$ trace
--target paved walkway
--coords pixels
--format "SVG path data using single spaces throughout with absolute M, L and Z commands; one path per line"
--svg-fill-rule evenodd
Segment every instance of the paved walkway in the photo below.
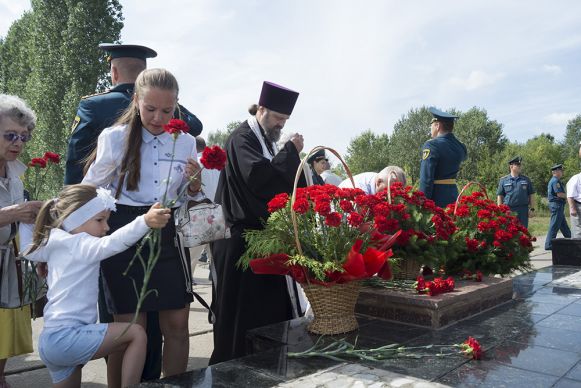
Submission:
M 188 364 L 188 370 L 206 367 L 213 348 L 212 326 L 207 323 L 207 312 L 199 303 L 195 302 L 190 309 L 189 329 L 190 333 L 190 356 Z M 51 383 L 49 374 L 40 359 L 37 351 L 31 354 L 9 359 L 6 368 L 7 380 L 13 388 L 44 387 L 49 387 Z M 106 365 L 103 359 L 90 361 L 83 369 L 83 387 L 106 387 Z M 194 279 L 198 285 L 194 288 L 209 304 L 211 300 L 211 286 L 208 280 L 209 269 L 206 263 L 198 263 L 194 275 Z M 534 244 L 535 250 L 531 253 L 531 258 L 534 268 L 542 268 L 552 264 L 551 251 L 544 251 L 544 235 Z M 37 341 L 44 321 L 40 318 L 33 322 L 33 333 L 34 349 L 37 349 Z

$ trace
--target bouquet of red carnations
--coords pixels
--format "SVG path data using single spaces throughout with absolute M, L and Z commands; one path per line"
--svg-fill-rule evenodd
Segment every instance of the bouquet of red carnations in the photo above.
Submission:
M 532 243 L 535 239 L 510 211 L 509 207 L 505 205 L 498 205 L 484 196 L 483 192 L 475 192 L 470 195 L 461 197 L 457 205 L 451 204 L 446 209 L 446 213 L 453 217 L 458 230 L 452 237 L 451 243 L 454 247 L 456 252 L 447 256 L 444 266 L 447 274 L 475 273 L 480 272 L 485 275 L 495 274 L 506 275 L 515 270 L 530 270 L 529 253 L 533 250 Z
M 375 214 L 372 207 L 380 201 L 377 197 L 365 194 L 361 189 L 344 189 L 331 185 L 323 185 L 297 189 L 294 203 L 287 193 L 278 194 L 267 204 L 270 215 L 263 230 L 249 230 L 244 233 L 248 248 L 238 263 L 245 268 L 250 267 L 256 274 L 270 274 L 289 275 L 299 282 L 325 285 L 340 284 L 373 276 L 377 274 L 384 278 L 391 278 L 391 270 L 388 259 L 392 254 L 390 248 L 399 234 L 395 232 L 391 235 L 380 235 L 375 230 Z M 291 212 L 295 212 L 297 225 L 296 234 L 301 248 L 297 247 Z

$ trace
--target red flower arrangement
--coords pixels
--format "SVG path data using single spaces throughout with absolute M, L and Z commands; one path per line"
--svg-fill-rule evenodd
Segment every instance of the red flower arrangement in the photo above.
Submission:
M 456 207 L 453 203 L 446 208 L 446 213 L 453 217 L 458 230 L 452 237 L 449 250 L 444 265 L 447 274 L 455 274 L 474 273 L 478 276 L 494 274 L 506 275 L 515 270 L 526 270 L 530 269 L 529 253 L 533 250 L 532 242 L 536 240 L 518 220 L 515 216 L 511 215 L 510 210 L 506 205 L 498 205 L 484 196 L 483 192 L 475 192 L 470 195 L 461 197 Z
M 370 277 L 378 274 L 384 278 L 391 278 L 391 270 L 388 259 L 392 254 L 390 248 L 400 233 L 380 235 L 371 227 L 375 222 L 371 206 L 381 201 L 376 197 L 364 194 L 361 189 L 341 189 L 331 185 L 305 187 L 297 189 L 294 204 L 287 193 L 277 194 L 267 205 L 270 215 L 263 230 L 249 230 L 244 233 L 248 248 L 238 263 L 245 268 L 250 267 L 256 274 L 269 274 L 290 275 L 298 282 L 324 285 L 339 284 Z M 290 206 L 297 215 L 298 236 L 302 249 L 302 255 L 296 245 Z
M 456 231 L 456 227 L 450 216 L 441 208 L 435 205 L 434 201 L 427 199 L 422 192 L 412 190 L 410 186 L 404 187 L 400 182 L 394 182 L 390 188 L 390 192 L 384 191 L 375 195 L 379 201 L 373 204 L 372 209 L 375 219 L 375 226 L 380 233 L 393 233 L 401 228 L 401 232 L 392 249 L 395 257 L 406 259 L 414 259 L 423 264 L 438 268 L 446 256 L 448 241 Z
M 38 168 L 46 168 L 47 164 L 47 160 L 43 158 L 32 158 L 28 165 L 31 167 Z

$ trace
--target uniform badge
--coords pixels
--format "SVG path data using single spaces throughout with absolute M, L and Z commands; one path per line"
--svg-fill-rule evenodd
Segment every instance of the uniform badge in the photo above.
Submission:
M 77 115 L 74 120 L 71 130 L 71 132 L 73 132 L 79 124 L 80 122 L 80 117 Z
M 430 149 L 424 149 L 422 155 L 422 159 L 424 160 L 428 158 L 430 154 Z

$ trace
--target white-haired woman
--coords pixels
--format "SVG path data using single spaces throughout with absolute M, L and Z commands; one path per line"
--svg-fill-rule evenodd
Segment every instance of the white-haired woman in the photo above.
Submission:
M 25 172 L 26 166 L 17 159 L 20 155 L 26 143 L 31 139 L 31 135 L 36 123 L 36 117 L 34 113 L 22 99 L 12 95 L 0 94 L 0 261 L 0 282 L 4 282 L 4 293 L 10 278 L 17 277 L 16 267 L 14 263 L 14 249 L 13 242 L 18 222 L 33 223 L 40 208 L 41 202 L 37 201 L 25 202 L 23 184 L 19 177 Z M 32 352 L 32 338 L 30 305 L 19 308 L 0 308 L 0 388 L 10 387 L 5 379 L 4 372 L 7 358 Z

